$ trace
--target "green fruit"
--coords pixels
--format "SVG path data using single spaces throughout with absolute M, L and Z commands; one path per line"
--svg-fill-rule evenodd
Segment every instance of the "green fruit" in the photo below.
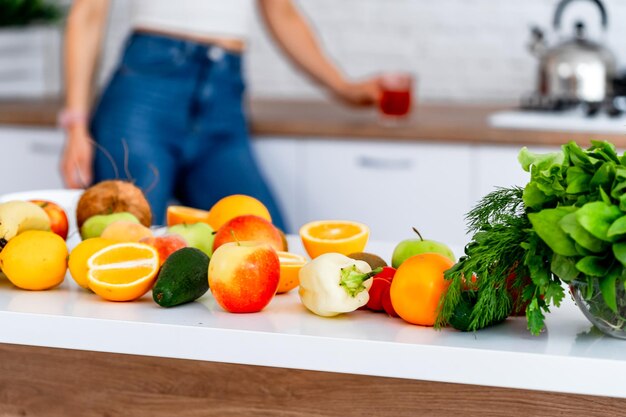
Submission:
M 446 257 L 456 263 L 456 257 L 450 248 L 445 244 L 430 240 L 424 240 L 417 230 L 414 227 L 413 229 L 418 236 L 418 238 L 405 240 L 399 243 L 394 250 L 392 257 L 392 267 L 397 268 L 407 259 L 412 256 L 424 253 L 437 253 Z
M 80 233 L 83 240 L 90 238 L 99 237 L 109 224 L 118 221 L 127 221 L 139 224 L 141 222 L 133 214 L 126 212 L 122 212 L 118 213 L 114 213 L 105 215 L 96 215 L 89 218 L 84 222 L 80 230 Z
M 385 260 L 379 256 L 374 254 L 363 252 L 356 252 L 358 253 L 353 253 L 347 256 L 352 259 L 364 261 L 369 264 L 372 270 L 382 267 L 388 266 Z
M 207 256 L 211 257 L 213 252 L 214 231 L 212 227 L 205 223 L 195 223 L 193 224 L 179 224 L 168 228 L 168 233 L 181 235 L 186 241 L 188 246 L 199 249 L 204 252 Z
M 209 258 L 204 252 L 195 248 L 187 247 L 178 250 L 170 255 L 166 260 L 162 266 L 153 290 L 153 298 L 156 303 L 163 307 L 171 307 L 194 301 L 206 293 L 209 287 L 208 282 L 208 272 Z

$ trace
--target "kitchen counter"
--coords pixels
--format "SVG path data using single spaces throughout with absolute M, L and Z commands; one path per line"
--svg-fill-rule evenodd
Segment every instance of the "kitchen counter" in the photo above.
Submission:
M 269 136 L 310 137 L 320 138 L 390 139 L 397 141 L 423 141 L 457 143 L 484 143 L 508 145 L 535 145 L 540 146 L 559 145 L 573 140 L 583 145 L 588 144 L 591 138 L 600 138 L 613 142 L 620 148 L 626 148 L 626 134 L 595 134 L 591 132 L 568 132 L 567 122 L 562 127 L 562 132 L 532 129 L 508 129 L 491 127 L 487 118 L 495 112 L 514 108 L 514 105 L 504 106 L 449 104 L 419 104 L 411 117 L 395 126 L 388 126 L 380 122 L 377 112 L 372 109 L 360 110 L 322 101 L 268 100 L 251 101 L 251 131 L 257 137 Z M 0 124 L 51 127 L 56 124 L 56 115 L 61 107 L 61 101 L 54 99 L 33 101 L 0 101 Z
M 238 315 L 223 312 L 210 294 L 191 304 L 171 309 L 159 308 L 148 296 L 134 303 L 110 303 L 78 288 L 68 280 L 58 289 L 46 292 L 20 292 L 4 280 L 0 284 L 0 343 L 241 364 L 466 384 L 622 398 L 626 398 L 626 342 L 598 335 L 570 300 L 547 317 L 547 332 L 535 338 L 527 333 L 525 318 L 514 318 L 501 325 L 475 333 L 463 333 L 450 329 L 442 331 L 412 325 L 385 315 L 362 311 L 332 319 L 317 317 L 304 309 L 295 291 L 275 298 L 269 307 L 260 314 Z
M 134 303 L 111 303 L 79 288 L 69 276 L 60 287 L 51 291 L 31 292 L 17 290 L 6 280 L 0 281 L 0 343 L 243 364 L 410 379 L 626 398 L 626 342 L 599 335 L 570 299 L 547 317 L 547 330 L 536 338 L 526 331 L 525 318 L 508 319 L 504 324 L 474 333 L 464 333 L 449 329 L 437 331 L 366 311 L 361 311 L 331 319 L 314 316 L 302 306 L 295 291 L 276 297 L 263 313 L 244 315 L 223 312 L 209 293 L 194 303 L 170 309 L 160 308 L 147 296 Z M 389 258 L 395 245 L 371 241 L 369 250 Z M 292 251 L 303 253 L 298 237 L 289 236 Z

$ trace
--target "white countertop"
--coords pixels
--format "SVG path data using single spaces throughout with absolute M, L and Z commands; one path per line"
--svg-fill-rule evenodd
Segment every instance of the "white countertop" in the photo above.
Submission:
M 223 312 L 209 294 L 190 304 L 170 309 L 158 307 L 148 294 L 135 303 L 110 303 L 80 288 L 69 277 L 59 288 L 42 292 L 28 292 L 15 289 L 6 279 L 0 279 L 0 343 L 6 343 L 176 358 L 381 376 L 626 398 L 626 342 L 599 335 L 570 299 L 547 317 L 547 330 L 538 337 L 531 336 L 526 329 L 525 318 L 508 319 L 505 323 L 474 333 L 462 333 L 451 329 L 442 331 L 411 325 L 380 313 L 361 311 L 331 319 L 312 315 L 300 303 L 296 291 L 276 297 L 264 311 L 256 314 L 240 315 Z M 389 258 L 394 245 L 372 242 L 367 250 Z M 297 238 L 289 237 L 295 252 L 301 251 Z

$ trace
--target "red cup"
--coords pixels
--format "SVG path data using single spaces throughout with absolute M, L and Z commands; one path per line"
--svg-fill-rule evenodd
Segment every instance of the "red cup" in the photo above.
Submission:
M 401 118 L 406 116 L 410 112 L 412 103 L 412 98 L 413 78 L 412 74 L 404 72 L 395 72 L 391 73 L 386 73 L 381 76 L 379 82 L 381 93 L 381 97 L 379 103 L 379 110 L 382 115 L 394 118 Z

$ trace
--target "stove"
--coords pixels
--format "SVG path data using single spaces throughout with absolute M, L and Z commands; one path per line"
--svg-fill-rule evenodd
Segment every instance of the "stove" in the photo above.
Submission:
M 520 108 L 523 110 L 549 112 L 565 112 L 575 110 L 581 110 L 585 116 L 592 117 L 603 113 L 611 117 L 616 117 L 621 115 L 623 111 L 617 104 L 617 100 L 613 98 L 602 102 L 585 102 L 564 98 L 559 98 L 544 96 L 537 94 L 532 94 L 522 98 Z
M 488 121 L 491 127 L 506 129 L 591 133 L 602 134 L 626 134 L 626 73 L 614 79 L 613 84 L 613 98 L 601 103 L 588 103 L 572 100 L 543 96 L 536 93 L 530 94 L 522 98 L 519 109 L 515 110 L 498 112 L 489 116 Z
M 556 111 L 542 110 L 527 110 L 523 109 L 499 112 L 491 114 L 488 119 L 490 126 L 504 129 L 525 130 L 594 133 L 599 134 L 626 134 L 626 116 L 623 114 L 611 116 L 605 112 L 597 113 L 591 118 L 584 107 L 578 107 Z

